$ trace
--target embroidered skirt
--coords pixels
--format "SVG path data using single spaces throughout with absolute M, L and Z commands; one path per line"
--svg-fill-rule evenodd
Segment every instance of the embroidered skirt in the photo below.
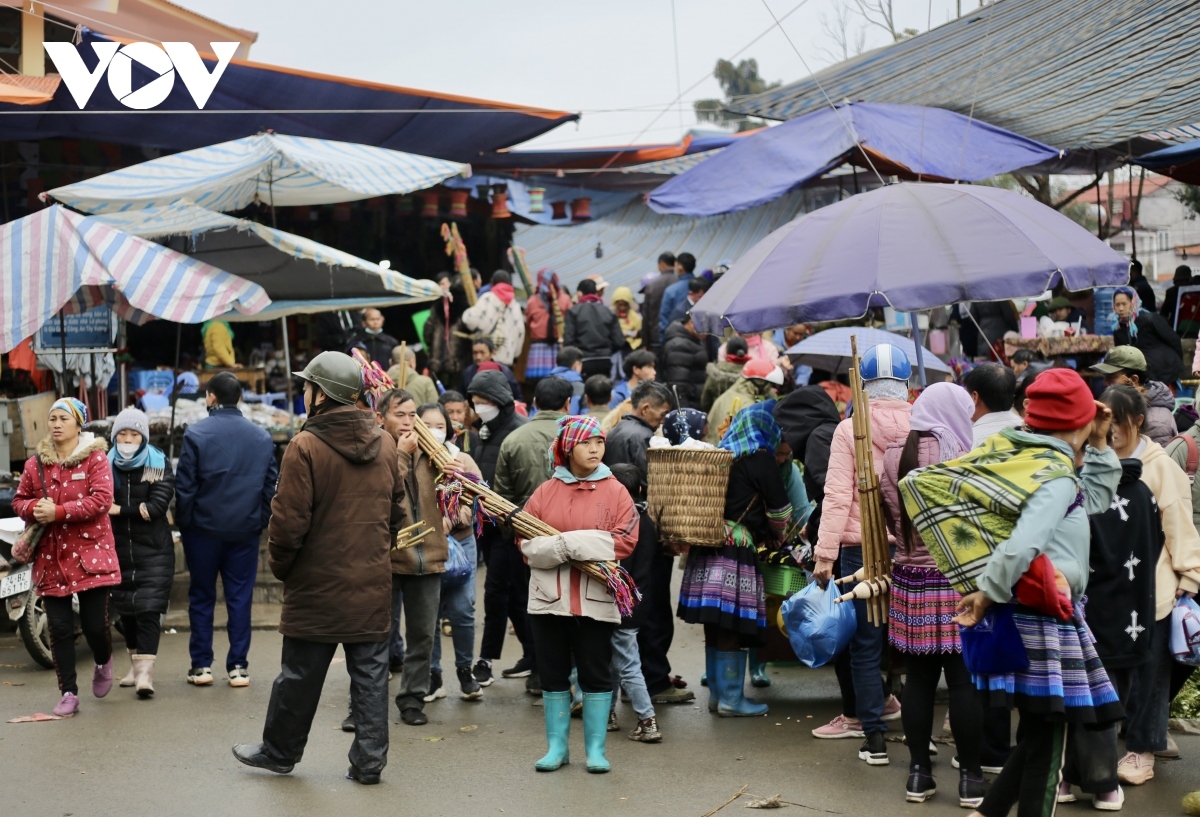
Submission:
M 559 347 L 558 343 L 534 342 L 530 344 L 527 360 L 525 373 L 526 379 L 537 379 L 547 377 L 556 366 Z
M 681 585 L 677 616 L 687 623 L 714 624 L 722 629 L 739 634 L 743 647 L 765 647 L 767 619 L 762 576 L 759 570 L 757 550 L 753 537 L 745 526 L 726 520 L 727 542 L 720 548 L 692 547 L 688 554 Z
M 937 568 L 894 565 L 893 570 L 889 622 L 889 638 L 892 646 L 904 653 L 923 654 L 961 652 L 961 644 L 958 625 L 952 621 L 961 597 Z
M 1021 672 L 998 675 L 974 675 L 975 685 L 985 696 L 984 706 L 1015 706 L 1023 710 L 1060 717 L 1068 722 L 1090 724 L 1105 724 L 1124 718 L 1124 710 L 1095 649 L 1095 641 L 1083 617 L 1082 606 L 1077 603 L 1072 619 L 1064 622 L 1022 606 L 1017 608 L 1013 618 L 1030 662 L 1029 668 Z

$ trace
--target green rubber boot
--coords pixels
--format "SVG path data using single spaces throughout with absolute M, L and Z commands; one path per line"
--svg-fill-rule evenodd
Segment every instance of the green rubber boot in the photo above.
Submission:
M 719 685 L 716 680 L 716 649 L 711 647 L 706 647 L 705 651 L 706 661 L 706 670 L 705 675 L 708 680 L 707 686 L 709 691 L 708 711 L 712 712 L 717 712 L 719 703 Z
M 745 698 L 744 687 L 747 663 L 746 651 L 739 650 L 734 652 L 719 652 L 716 657 L 717 665 L 717 680 L 720 698 L 718 706 L 719 717 L 751 717 L 765 715 L 768 710 L 767 705 L 756 703 Z
M 570 723 L 571 691 L 555 692 L 544 691 L 542 696 L 547 738 L 549 748 L 547 754 L 535 764 L 536 771 L 545 772 L 553 771 L 569 763 L 569 751 L 568 742 Z M 607 718 L 607 708 L 604 716 Z
M 756 649 L 750 649 L 748 652 L 749 671 L 752 685 L 757 688 L 763 688 L 770 687 L 771 683 L 766 670 L 766 663 L 758 661 L 758 654 Z
M 612 698 L 612 693 L 583 693 L 583 717 L 584 735 L 588 773 L 609 773 L 611 766 L 605 755 L 608 719 Z

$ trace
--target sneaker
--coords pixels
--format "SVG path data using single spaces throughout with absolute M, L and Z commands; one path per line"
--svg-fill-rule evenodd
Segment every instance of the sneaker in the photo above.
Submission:
M 78 698 L 76 694 L 69 692 L 65 692 L 62 696 L 59 703 L 53 708 L 53 714 L 62 718 L 71 717 L 78 713 L 79 703 Z
M 977 809 L 982 803 L 987 791 L 987 782 L 981 777 L 973 777 L 970 773 L 962 772 L 960 776 L 959 787 L 959 804 L 961 808 L 968 808 Z
M 872 766 L 880 766 L 889 764 L 885 737 L 883 732 L 875 732 L 867 736 L 858 753 L 860 759 Z
M 424 696 L 423 700 L 428 703 L 446 697 L 442 676 L 440 672 L 431 671 L 429 692 Z
M 651 717 L 640 721 L 637 726 L 629 735 L 629 739 L 634 741 L 648 743 L 658 743 L 662 741 L 663 735 L 659 728 L 655 717 Z
M 997 766 L 981 765 L 981 771 L 987 774 L 997 775 L 1003 770 L 1003 766 Z M 956 755 L 952 760 L 952 767 L 957 770 L 961 769 L 958 757 Z
M 890 695 L 885 703 L 882 718 L 883 721 L 888 722 L 899 720 L 901 717 L 901 703 L 894 695 Z
M 250 684 L 250 679 L 247 668 L 238 666 L 229 671 L 228 676 L 228 682 L 231 687 L 239 688 L 248 687 Z
M 1163 751 L 1153 752 L 1157 758 L 1168 759 L 1175 759 L 1180 757 L 1179 747 L 1173 739 L 1168 734 L 1167 741 L 1167 747 Z
M 1148 752 L 1138 753 L 1129 752 L 1118 762 L 1118 777 L 1120 782 L 1130 785 L 1142 785 L 1154 777 L 1154 769 L 1155 759 L 1153 753 Z
M 96 698 L 102 698 L 106 696 L 111 689 L 114 680 L 113 667 L 113 657 L 111 653 L 108 660 L 104 665 L 98 664 L 94 665 L 94 670 L 92 682 L 93 693 Z
M 1072 789 L 1072 784 L 1066 780 L 1062 780 L 1059 784 L 1056 797 L 1056 802 L 1060 804 L 1067 804 L 1076 802 L 1077 798 Z
M 188 671 L 187 678 L 187 682 L 192 685 L 201 686 L 212 685 L 214 681 L 211 668 L 207 667 L 201 667 L 199 668 L 193 668 Z
M 922 803 L 937 793 L 936 784 L 929 768 L 912 763 L 906 785 L 906 802 Z
M 516 678 L 529 677 L 533 670 L 533 660 L 529 656 L 525 655 L 512 667 L 504 670 L 501 673 L 502 677 L 507 678 Z
M 401 720 L 406 724 L 412 726 L 424 725 L 428 723 L 428 718 L 422 710 L 414 707 L 410 707 L 401 712 Z
M 469 666 L 456 668 L 456 672 L 460 685 L 462 700 L 480 700 L 483 696 L 482 688 L 475 680 L 472 670 Z
M 1096 810 L 1115 811 L 1121 811 L 1125 800 L 1123 789 L 1119 785 L 1115 791 L 1101 794 L 1097 794 L 1093 796 L 1093 806 Z
M 652 703 L 657 704 L 676 704 L 689 703 L 695 700 L 695 695 L 692 691 L 673 686 L 671 686 L 661 692 L 651 697 Z
M 620 731 L 620 726 L 615 711 L 610 710 L 606 732 L 616 732 Z
M 543 692 L 540 680 L 540 676 L 535 672 L 531 672 L 526 679 L 526 692 L 531 695 L 537 697 L 541 697 Z
M 451 623 L 449 619 L 442 619 L 441 624 L 441 631 L 444 636 L 452 636 L 452 627 Z
M 489 687 L 494 681 L 491 665 L 483 659 L 479 659 L 474 666 L 473 673 L 474 678 L 480 687 Z
M 856 719 L 847 718 L 843 715 L 838 715 L 826 725 L 811 731 L 815 738 L 824 739 L 859 738 L 865 737 L 862 727 L 861 722 Z

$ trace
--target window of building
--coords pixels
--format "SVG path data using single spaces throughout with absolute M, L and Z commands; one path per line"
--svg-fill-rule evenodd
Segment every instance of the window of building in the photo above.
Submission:
M 1166 251 L 1171 248 L 1170 239 L 1170 232 L 1167 230 L 1159 230 L 1157 233 L 1157 251 Z

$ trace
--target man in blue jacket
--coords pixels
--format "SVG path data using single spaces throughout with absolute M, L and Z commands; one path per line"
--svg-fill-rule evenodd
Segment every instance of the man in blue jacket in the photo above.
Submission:
M 671 323 L 671 317 L 677 306 L 687 299 L 688 289 L 688 282 L 694 278 L 694 271 L 696 263 L 694 256 L 689 253 L 680 253 L 676 258 L 676 267 L 678 274 L 678 281 L 667 288 L 664 293 L 659 315 L 659 339 L 664 339 L 667 326 Z
M 226 664 L 230 687 L 248 687 L 248 653 L 251 637 L 251 603 L 257 573 L 261 532 L 267 525 L 279 474 L 271 434 L 243 417 L 238 407 L 243 389 L 233 373 L 223 372 L 210 379 L 205 391 L 210 416 L 186 428 L 176 476 L 176 513 L 190 575 L 189 602 L 191 668 L 186 681 L 197 686 L 212 685 L 213 625 L 217 574 L 221 576 L 228 616 L 229 649 Z

